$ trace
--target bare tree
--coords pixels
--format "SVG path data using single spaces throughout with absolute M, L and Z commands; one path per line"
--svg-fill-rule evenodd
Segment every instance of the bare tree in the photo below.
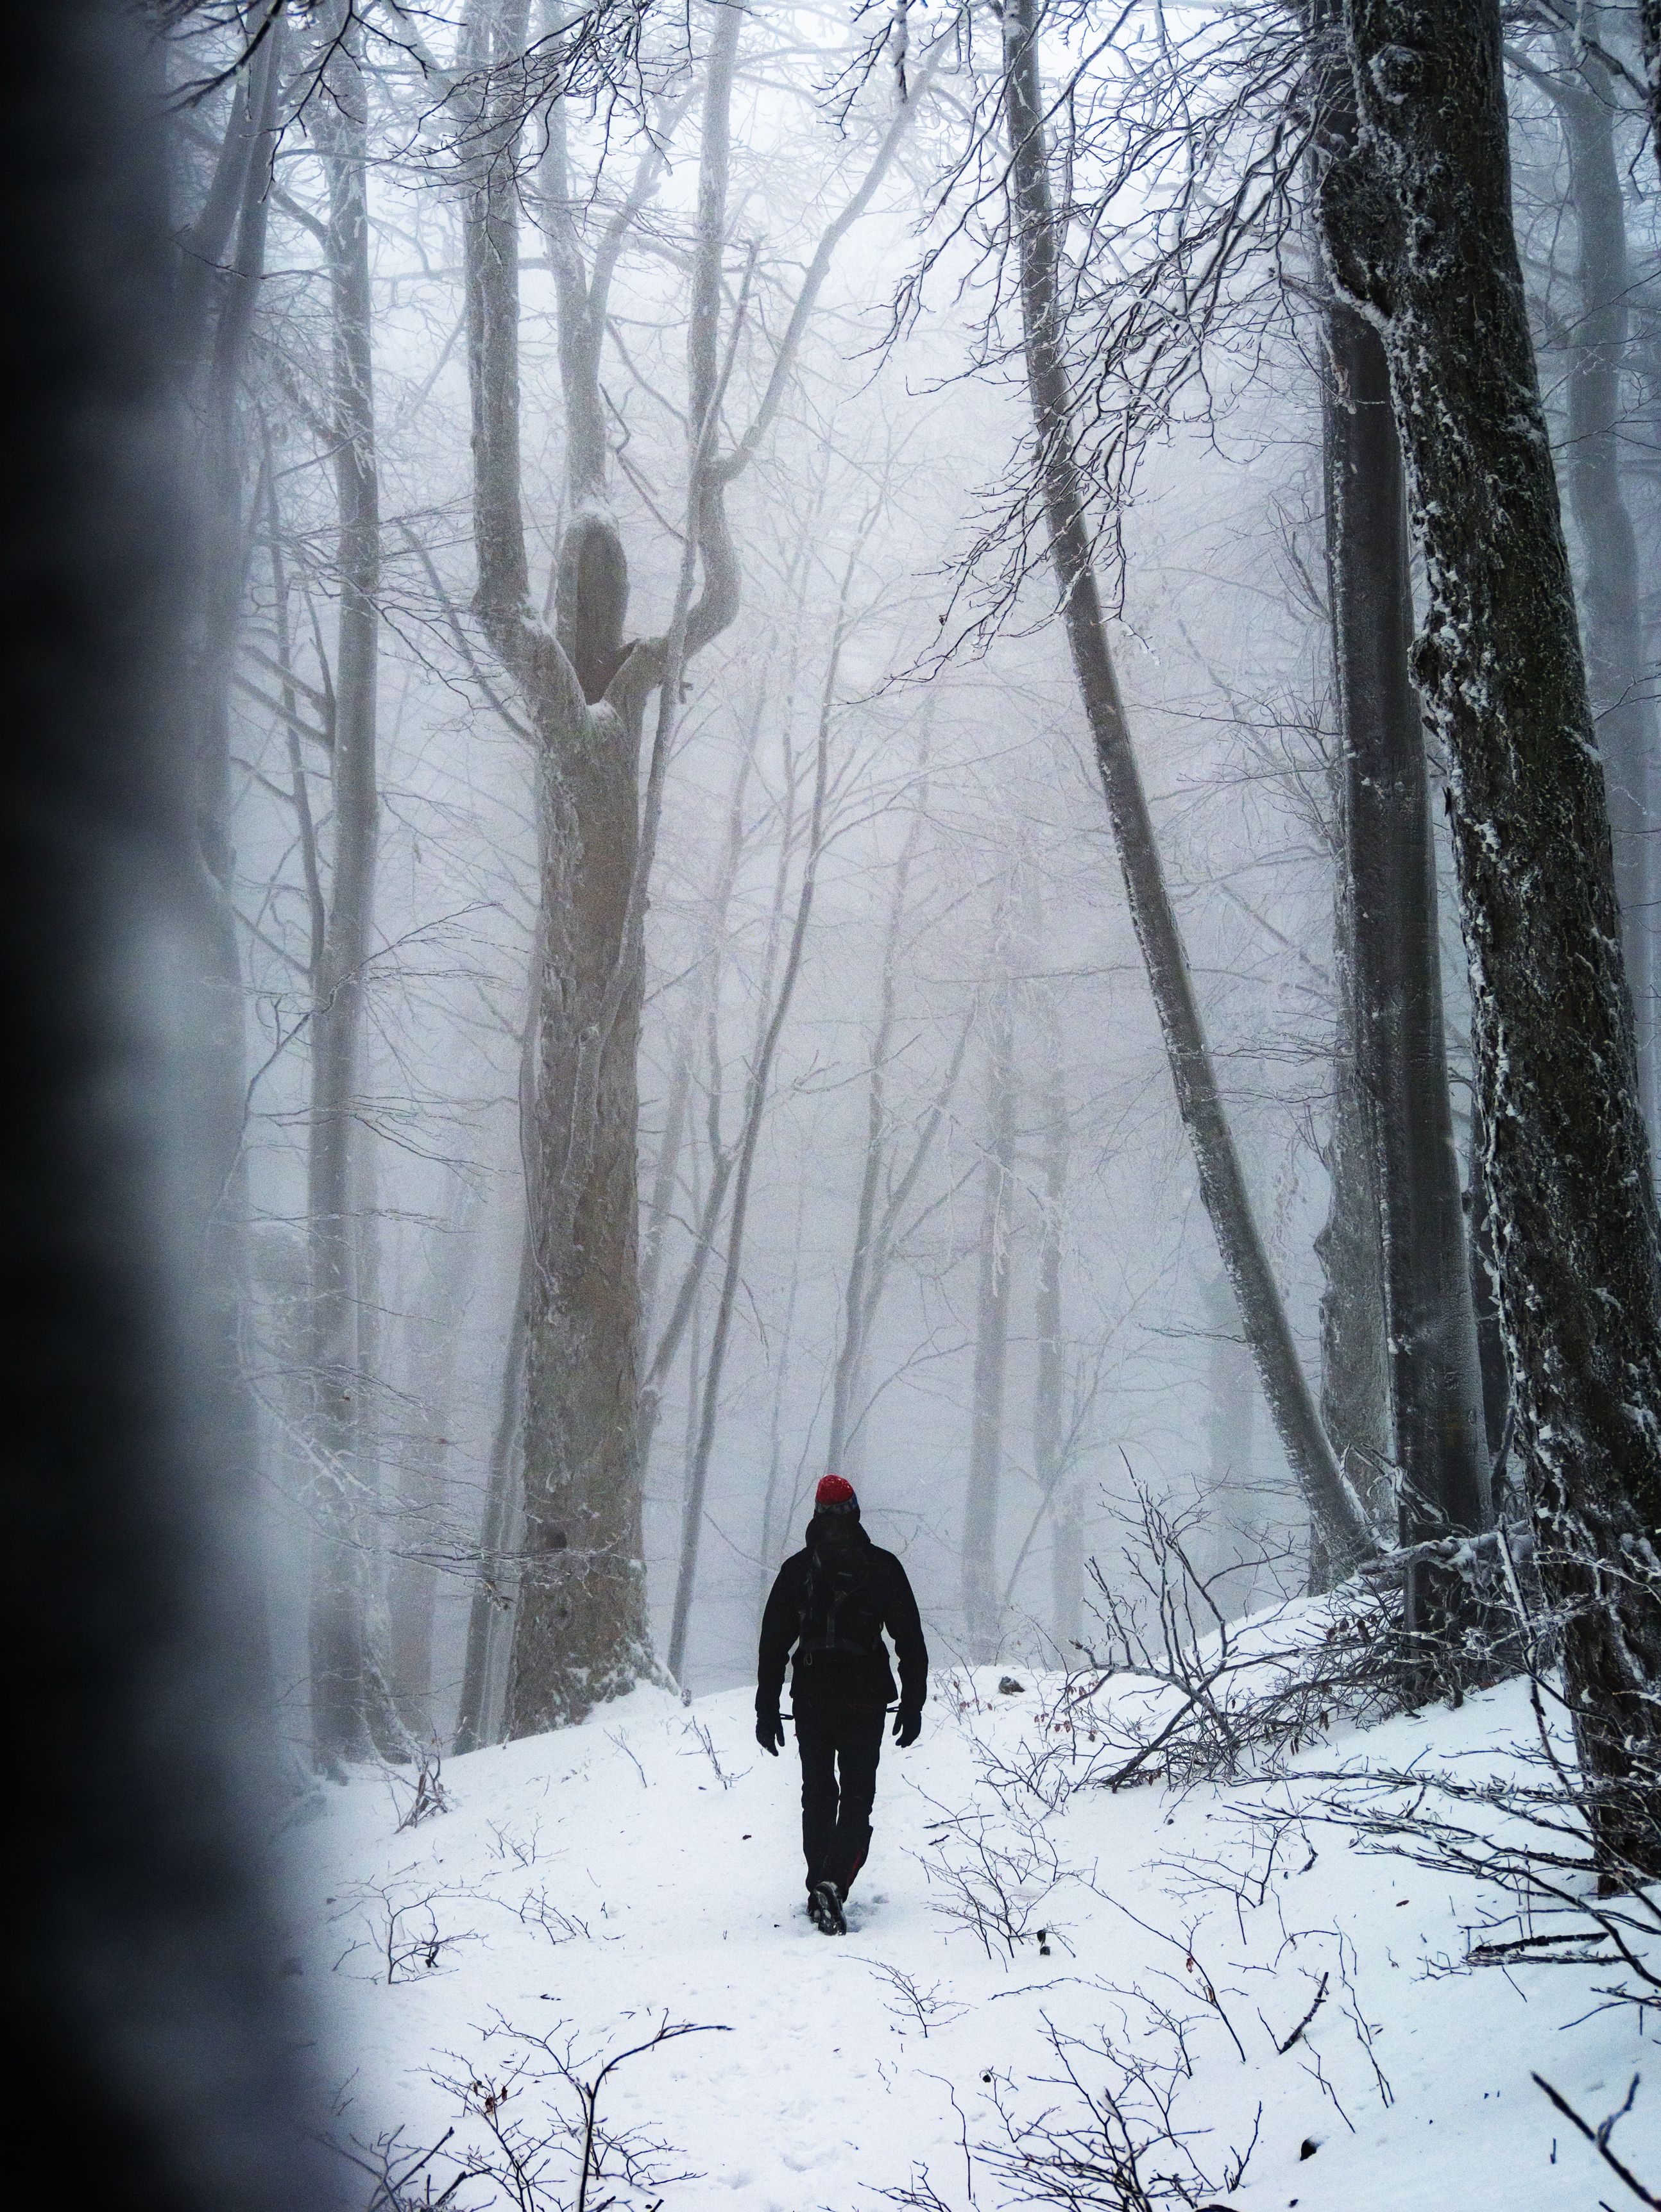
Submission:
M 1135 926 L 1161 1024 L 1180 1112 L 1194 1148 L 1200 1187 L 1280 1437 L 1308 1504 L 1340 1568 L 1377 1550 L 1377 1538 L 1321 1425 L 1252 1210 L 1202 1029 L 1119 692 L 1093 564 L 1091 535 L 1079 471 L 1058 287 L 1059 241 L 1051 204 L 1043 100 L 1037 63 L 1038 0 L 1018 0 L 1004 15 L 1003 97 L 1027 370 L 1043 505 L 1063 620 L 1101 774 Z
M 685 664 L 732 621 L 738 580 L 720 486 L 707 466 L 715 383 L 718 296 L 707 281 L 691 314 L 695 438 L 691 552 L 702 556 L 703 591 L 691 603 L 686 574 L 671 634 L 648 644 L 624 645 L 627 568 L 618 533 L 603 509 L 607 461 L 595 346 L 621 235 L 585 270 L 557 194 L 545 194 L 558 276 L 570 516 L 558 559 L 554 632 L 530 612 L 519 434 L 519 222 L 516 149 L 525 118 L 520 94 L 528 28 L 525 0 L 474 0 L 466 26 L 465 82 L 475 107 L 463 154 L 468 179 L 465 226 L 474 440 L 478 611 L 490 644 L 523 695 L 538 736 L 542 878 L 540 964 L 535 981 L 535 1137 L 531 1164 L 523 1468 L 525 1540 L 507 1720 L 514 1735 L 577 1718 L 595 1701 L 623 1692 L 651 1668 L 645 1615 L 637 1441 L 636 1079 L 642 852 L 638 758 L 648 698 L 666 681 L 666 714 Z M 724 138 L 706 137 L 701 227 L 714 226 L 717 256 L 724 217 Z M 716 31 L 728 78 L 739 12 L 727 10 Z

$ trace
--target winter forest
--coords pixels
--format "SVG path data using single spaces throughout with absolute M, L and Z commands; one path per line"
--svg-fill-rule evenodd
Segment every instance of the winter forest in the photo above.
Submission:
M 177 885 L 121 951 L 123 1005 L 173 1068 L 143 1198 L 191 1421 L 199 1668 L 247 1922 L 153 2068 L 161 2203 L 529 2212 L 818 2212 L 1661 2206 L 1661 4 L 1597 0 L 72 0 L 110 244 L 86 268 L 163 455 L 100 477 L 115 535 L 167 476 L 142 684 L 179 821 Z M 901 1562 L 928 1645 L 922 1729 L 884 1743 L 865 1869 L 804 1918 L 795 1745 L 755 1682 L 774 1578 L 836 1511 Z M 804 1778 L 814 1581 L 790 1632 Z M 221 2068 L 246 2124 L 178 2118 Z M 110 1617 L 125 1619 L 119 1515 L 98 1536 Z

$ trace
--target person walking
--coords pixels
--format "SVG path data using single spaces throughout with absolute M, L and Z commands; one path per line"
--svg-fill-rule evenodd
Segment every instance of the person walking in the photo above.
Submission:
M 857 1497 L 851 1484 L 832 1473 L 819 1480 L 804 1549 L 784 1560 L 768 1599 L 759 1638 L 756 1735 L 763 1748 L 776 1757 L 786 1740 L 779 1705 L 785 1669 L 794 1647 L 791 1697 L 802 1774 L 802 1826 L 809 1917 L 822 1934 L 845 1934 L 844 1903 L 868 1852 L 877 1771 L 887 1710 L 898 1698 L 893 1734 L 902 1749 L 917 1741 L 927 1686 L 928 1655 L 916 1604 L 903 1565 L 895 1555 L 874 1546 L 861 1525 Z M 885 1629 L 892 1640 L 900 1673 L 898 1690 L 883 1638 Z

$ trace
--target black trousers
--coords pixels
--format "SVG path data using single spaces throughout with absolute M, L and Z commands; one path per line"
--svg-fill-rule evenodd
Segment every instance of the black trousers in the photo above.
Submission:
M 794 1721 L 802 1771 L 802 1827 L 808 1889 L 829 1878 L 845 1897 L 867 1856 L 871 1839 L 871 1815 L 886 1714 L 884 1711 L 832 1705 L 805 1708 L 796 1705 Z

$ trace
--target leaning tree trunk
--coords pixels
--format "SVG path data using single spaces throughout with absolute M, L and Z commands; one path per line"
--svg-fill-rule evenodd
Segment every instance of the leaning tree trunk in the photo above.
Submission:
M 310 1027 L 311 1070 L 307 1199 L 310 1263 L 308 1352 L 316 1462 L 313 1571 L 309 1602 L 313 1741 L 317 1762 L 326 1771 L 401 1743 L 383 1659 L 374 1650 L 369 1579 L 378 1531 L 369 1525 L 375 1504 L 361 1462 L 359 1308 L 355 1279 L 353 1222 L 359 1144 L 356 1115 L 379 829 L 376 738 L 380 546 L 372 358 L 373 326 L 367 197 L 367 77 L 361 63 L 362 32 L 349 26 L 335 44 L 313 121 L 328 179 L 327 261 L 332 303 L 334 414 L 339 604 L 332 744 L 333 849 L 328 902 Z
M 1360 124 L 1355 145 L 1326 163 L 1319 194 L 1329 264 L 1340 294 L 1377 323 L 1384 338 L 1427 592 L 1415 672 L 1449 763 L 1449 800 L 1463 931 L 1470 964 L 1476 1078 L 1500 1282 L 1542 1582 L 1562 1617 L 1565 1674 L 1600 1850 L 1612 1866 L 1661 1875 L 1661 1823 L 1654 1818 L 1661 1753 L 1661 1297 L 1656 1202 L 1641 1109 L 1604 792 L 1512 221 L 1499 0 L 1344 0 L 1342 35 Z
M 1093 739 L 1132 916 L 1161 1024 L 1179 1110 L 1194 1150 L 1199 1185 L 1283 1449 L 1338 1571 L 1377 1551 L 1377 1540 L 1321 1425 L 1255 1217 L 1210 1058 L 1118 688 L 1094 568 L 1089 524 L 1077 458 L 1057 273 L 1059 243 L 1052 210 L 1036 39 L 1039 0 L 1012 0 L 1004 15 L 1004 100 L 1027 370 L 1049 537 L 1077 681 Z

